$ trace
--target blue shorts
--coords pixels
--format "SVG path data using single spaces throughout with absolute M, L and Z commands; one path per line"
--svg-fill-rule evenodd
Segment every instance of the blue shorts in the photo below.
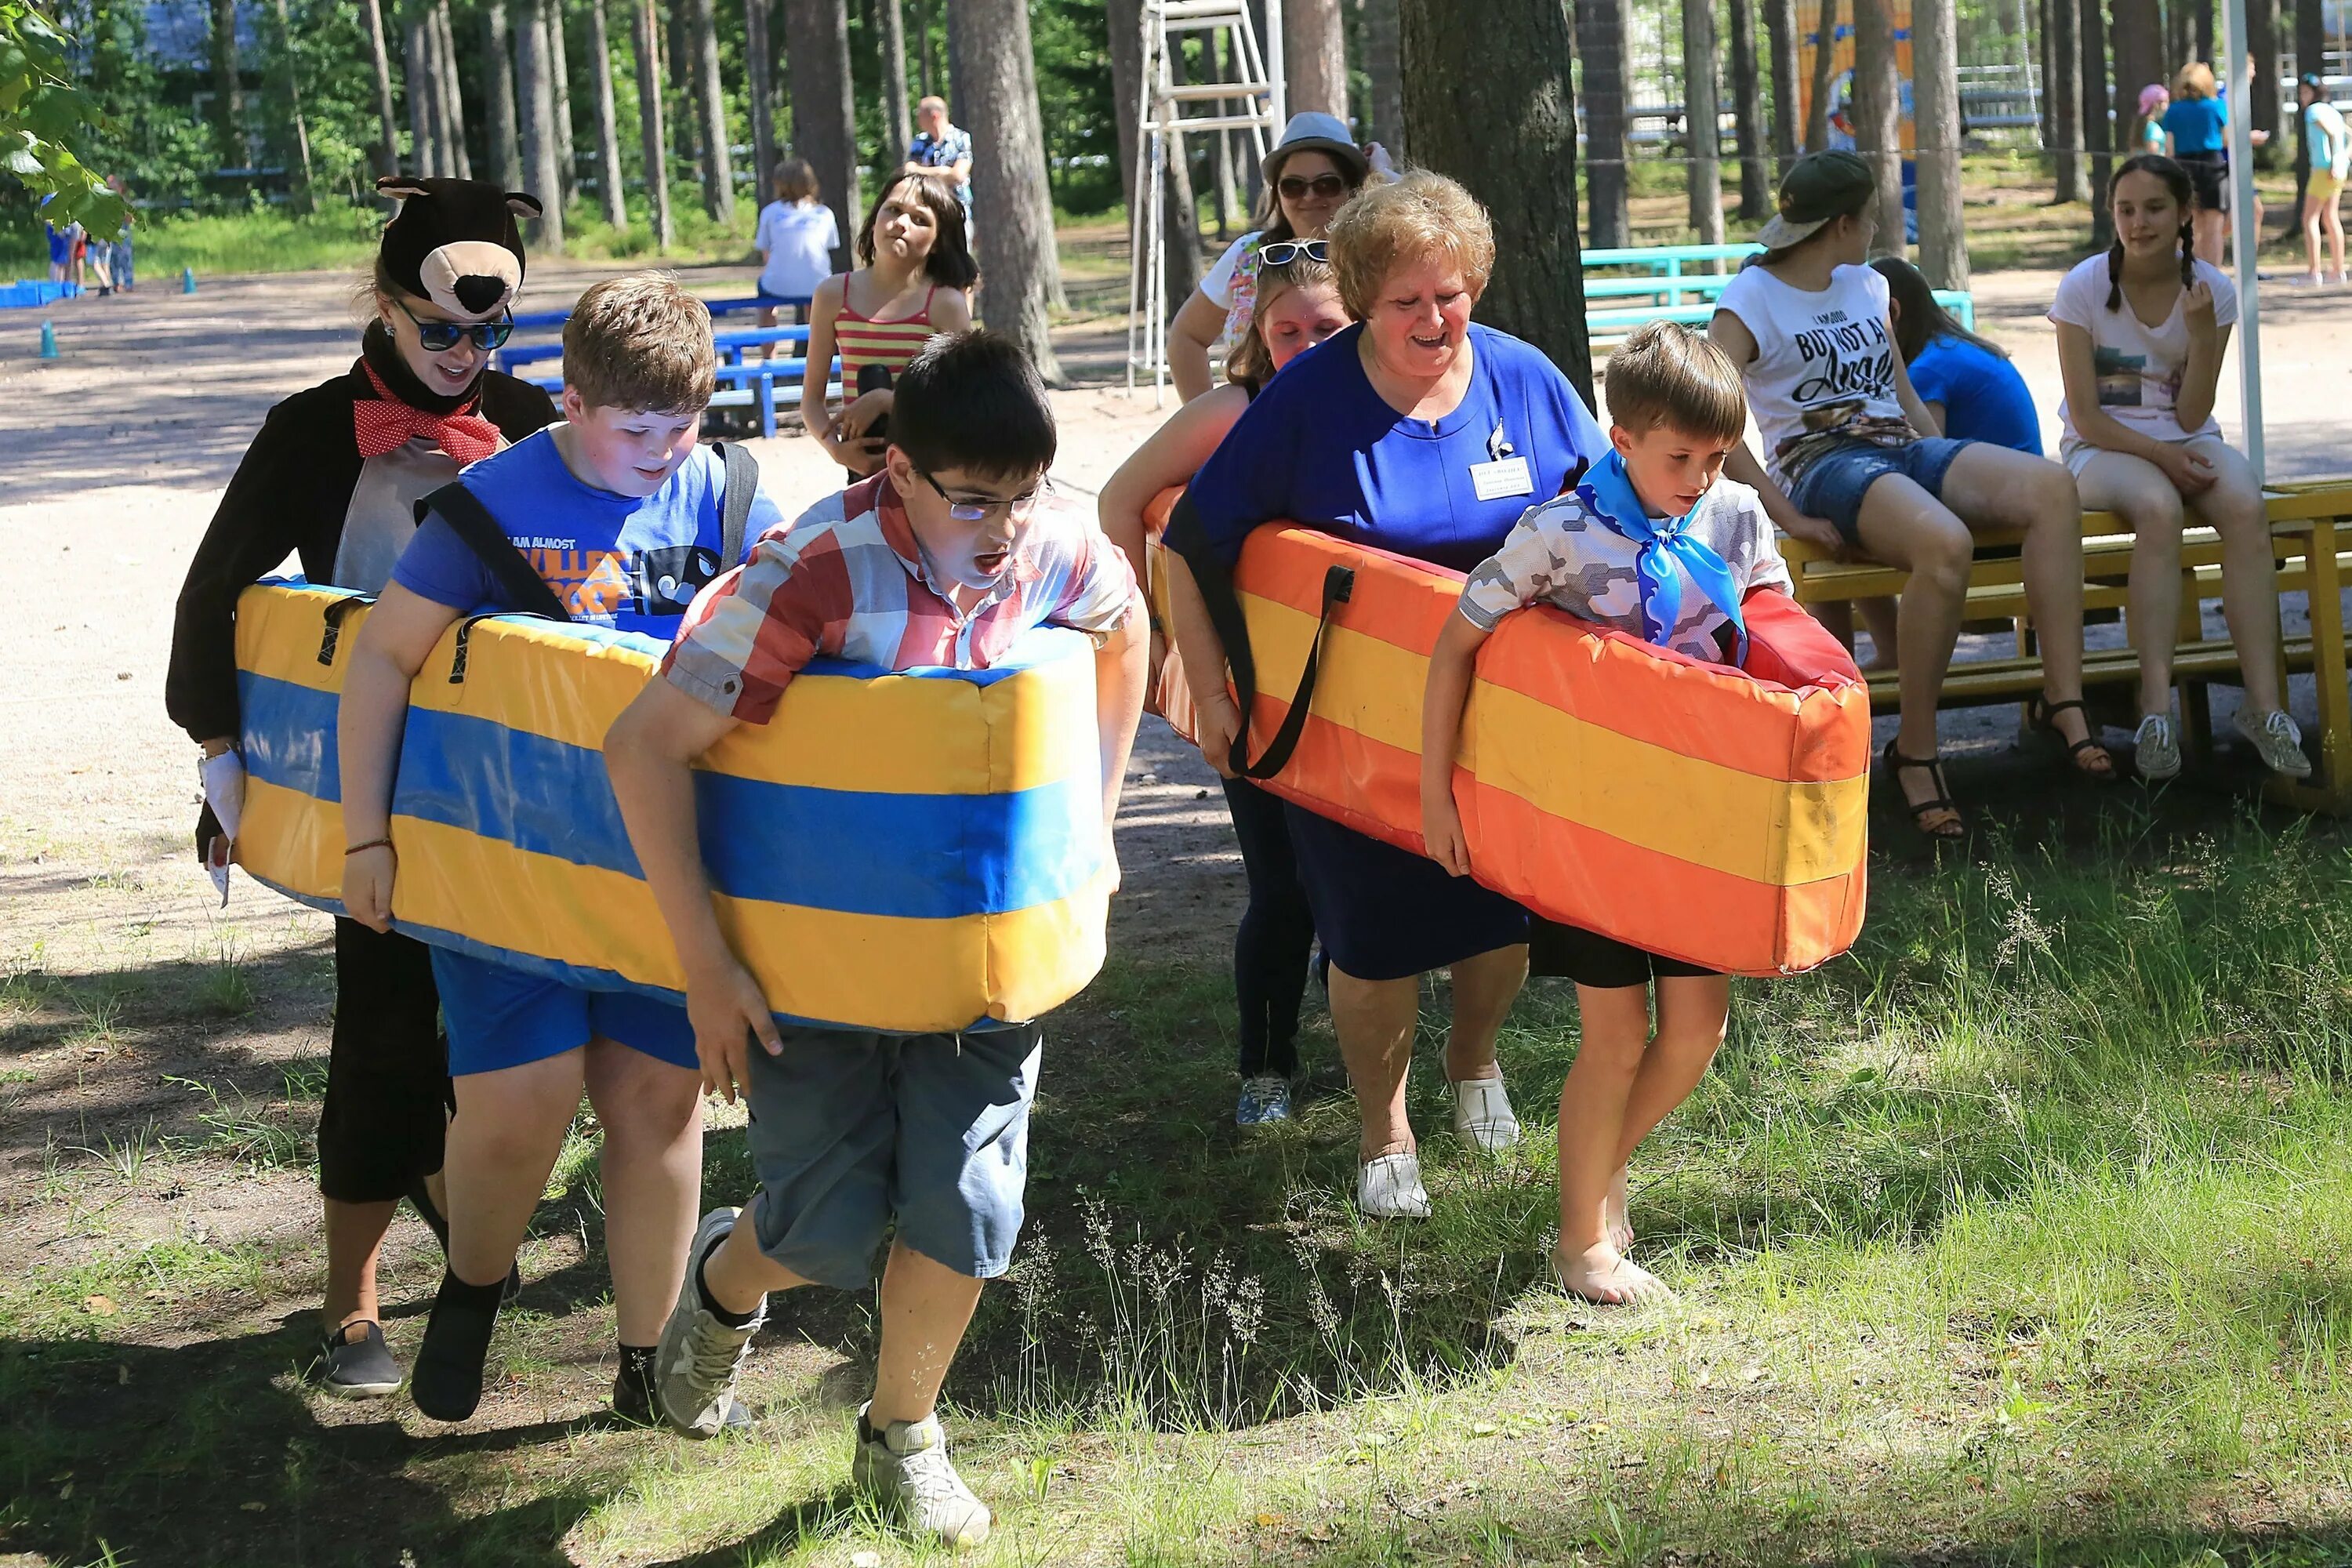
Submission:
M 1800 512 L 1830 521 L 1849 543 L 1859 544 L 1859 515 L 1866 492 L 1882 476 L 1902 474 L 1938 499 L 1949 467 L 1963 448 L 1975 443 L 1967 439 L 1927 437 L 1899 446 L 1884 446 L 1857 439 L 1837 447 L 1809 462 L 1796 478 L 1788 498 Z
M 585 1045 L 593 1036 L 608 1038 L 674 1066 L 699 1072 L 692 1028 L 684 1007 L 628 992 L 593 991 L 546 979 L 499 963 L 435 945 L 430 955 L 448 1042 L 451 1078 L 493 1071 L 545 1059 Z
M 966 1277 L 989 1279 L 1005 1272 L 1024 1215 L 1026 1136 L 1042 1052 L 1042 1025 L 977 1032 L 904 1036 L 823 1028 L 784 1028 L 781 1057 L 751 1048 L 748 1143 L 760 1185 L 756 1236 L 765 1256 L 812 1283 L 860 1290 L 873 1283 L 880 1247 L 895 1221 L 896 1237 L 914 1251 Z

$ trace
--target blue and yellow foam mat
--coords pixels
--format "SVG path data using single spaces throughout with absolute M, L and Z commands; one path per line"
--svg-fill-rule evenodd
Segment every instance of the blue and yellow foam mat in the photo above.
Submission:
M 835 660 L 816 660 L 789 689 L 769 725 L 739 727 L 702 759 L 696 775 L 702 845 L 722 927 L 782 1019 L 891 1031 L 932 1032 L 1038 1016 L 1078 993 L 1101 967 L 1108 889 L 1089 638 L 1050 627 L 1031 633 L 994 668 L 889 672 Z M 399 855 L 394 920 L 408 934 L 590 987 L 683 1000 L 681 970 L 618 813 L 599 749 L 605 729 L 651 675 L 663 647 L 646 637 L 514 616 L 459 623 L 438 645 L 413 685 L 390 828 Z M 345 591 L 275 579 L 247 590 L 239 602 L 236 647 L 248 785 L 236 858 L 255 878 L 307 904 L 339 913 L 343 846 L 336 726 L 339 689 L 367 602 Z

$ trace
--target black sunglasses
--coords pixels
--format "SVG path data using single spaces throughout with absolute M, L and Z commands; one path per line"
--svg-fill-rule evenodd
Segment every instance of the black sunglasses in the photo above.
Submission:
M 1302 257 L 1315 263 L 1328 263 L 1328 242 L 1319 239 L 1273 241 L 1262 246 L 1258 253 L 1261 264 L 1276 267 L 1286 266 Z
M 1276 183 L 1281 196 L 1293 200 L 1302 199 L 1311 193 L 1318 197 L 1328 198 L 1341 195 L 1349 189 L 1349 183 L 1338 174 L 1327 174 L 1309 178 L 1300 176 L 1285 176 Z
M 393 301 L 416 328 L 421 346 L 428 353 L 445 353 L 454 349 L 469 336 L 478 348 L 486 352 L 499 348 L 509 339 L 514 329 L 510 317 L 495 322 L 469 323 L 421 321 L 404 303 L 396 299 Z

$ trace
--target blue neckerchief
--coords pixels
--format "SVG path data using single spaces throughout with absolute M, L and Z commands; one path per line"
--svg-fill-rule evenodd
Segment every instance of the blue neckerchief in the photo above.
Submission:
M 1736 632 L 1736 664 L 1744 664 L 1748 647 L 1738 588 L 1728 565 L 1715 550 L 1684 531 L 1705 500 L 1682 518 L 1664 522 L 1651 519 L 1625 470 L 1621 455 L 1613 447 L 1589 469 L 1576 492 L 1589 513 L 1619 535 L 1638 543 L 1636 567 L 1645 640 L 1665 647 L 1679 622 L 1682 584 L 1673 563 L 1677 561 L 1707 598 L 1728 617 Z

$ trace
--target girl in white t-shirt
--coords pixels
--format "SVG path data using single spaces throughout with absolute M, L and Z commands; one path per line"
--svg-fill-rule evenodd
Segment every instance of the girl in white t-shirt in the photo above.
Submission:
M 795 157 L 779 164 L 773 178 L 775 199 L 761 211 L 754 240 L 763 263 L 757 285 L 761 298 L 797 301 L 794 320 L 803 325 L 808 320 L 807 301 L 820 283 L 833 274 L 832 255 L 841 243 L 837 221 L 832 209 L 822 203 L 819 182 L 810 163 Z M 776 307 L 763 304 L 759 316 L 762 328 L 776 325 Z
M 2295 724 L 2281 706 L 2274 562 L 2261 489 L 2246 459 L 2224 442 L 2212 415 L 2220 373 L 2239 302 L 2228 276 L 2193 255 L 2195 202 L 2190 174 L 2174 159 L 2145 153 L 2125 163 L 2109 187 L 2116 239 L 2109 252 L 2077 264 L 2061 283 L 2048 316 L 2056 327 L 2065 395 L 2062 458 L 2076 478 L 2084 507 L 2117 512 L 2135 532 L 2127 623 L 2140 670 L 2137 767 L 2146 780 L 2169 779 L 2183 765 L 2169 694 L 2180 597 L 2179 552 L 2187 510 L 2221 538 L 2224 614 L 2242 665 L 2244 696 L 2236 724 L 2272 770 L 2298 778 L 2310 773 Z
M 2045 679 L 2040 721 L 2061 736 L 2083 776 L 2112 779 L 2115 763 L 2089 730 L 2081 697 L 2083 583 L 2079 508 L 2073 479 L 2058 464 L 1984 442 L 1947 440 L 1912 386 L 1895 345 L 1885 278 L 1864 264 L 1874 229 L 1875 183 L 1868 164 L 1853 153 L 1832 151 L 1801 157 L 1782 181 L 1777 215 L 1760 235 L 1768 252 L 1725 288 L 1708 333 L 1741 371 L 1769 468 L 1759 464 L 1745 444 L 1733 451 L 1725 472 L 1758 491 L 1772 521 L 1790 535 L 1907 571 L 1898 620 L 1900 726 L 1884 758 L 1918 827 L 1936 838 L 1959 837 L 1966 826 L 1944 784 L 1937 752 L 1937 701 L 1962 622 L 1975 529 L 2022 529 L 2022 583 L 2041 638 Z
M 1219 342 L 1238 342 L 1249 328 L 1256 272 L 1262 261 L 1282 265 L 1303 254 L 1318 264 L 1327 259 L 1320 244 L 1334 216 L 1373 171 L 1378 147 L 1360 149 L 1338 117 L 1306 110 L 1294 116 L 1261 168 L 1265 193 L 1254 228 L 1229 246 L 1171 321 L 1167 340 L 1169 368 L 1180 396 L 1187 402 L 1211 391 L 1210 354 Z

